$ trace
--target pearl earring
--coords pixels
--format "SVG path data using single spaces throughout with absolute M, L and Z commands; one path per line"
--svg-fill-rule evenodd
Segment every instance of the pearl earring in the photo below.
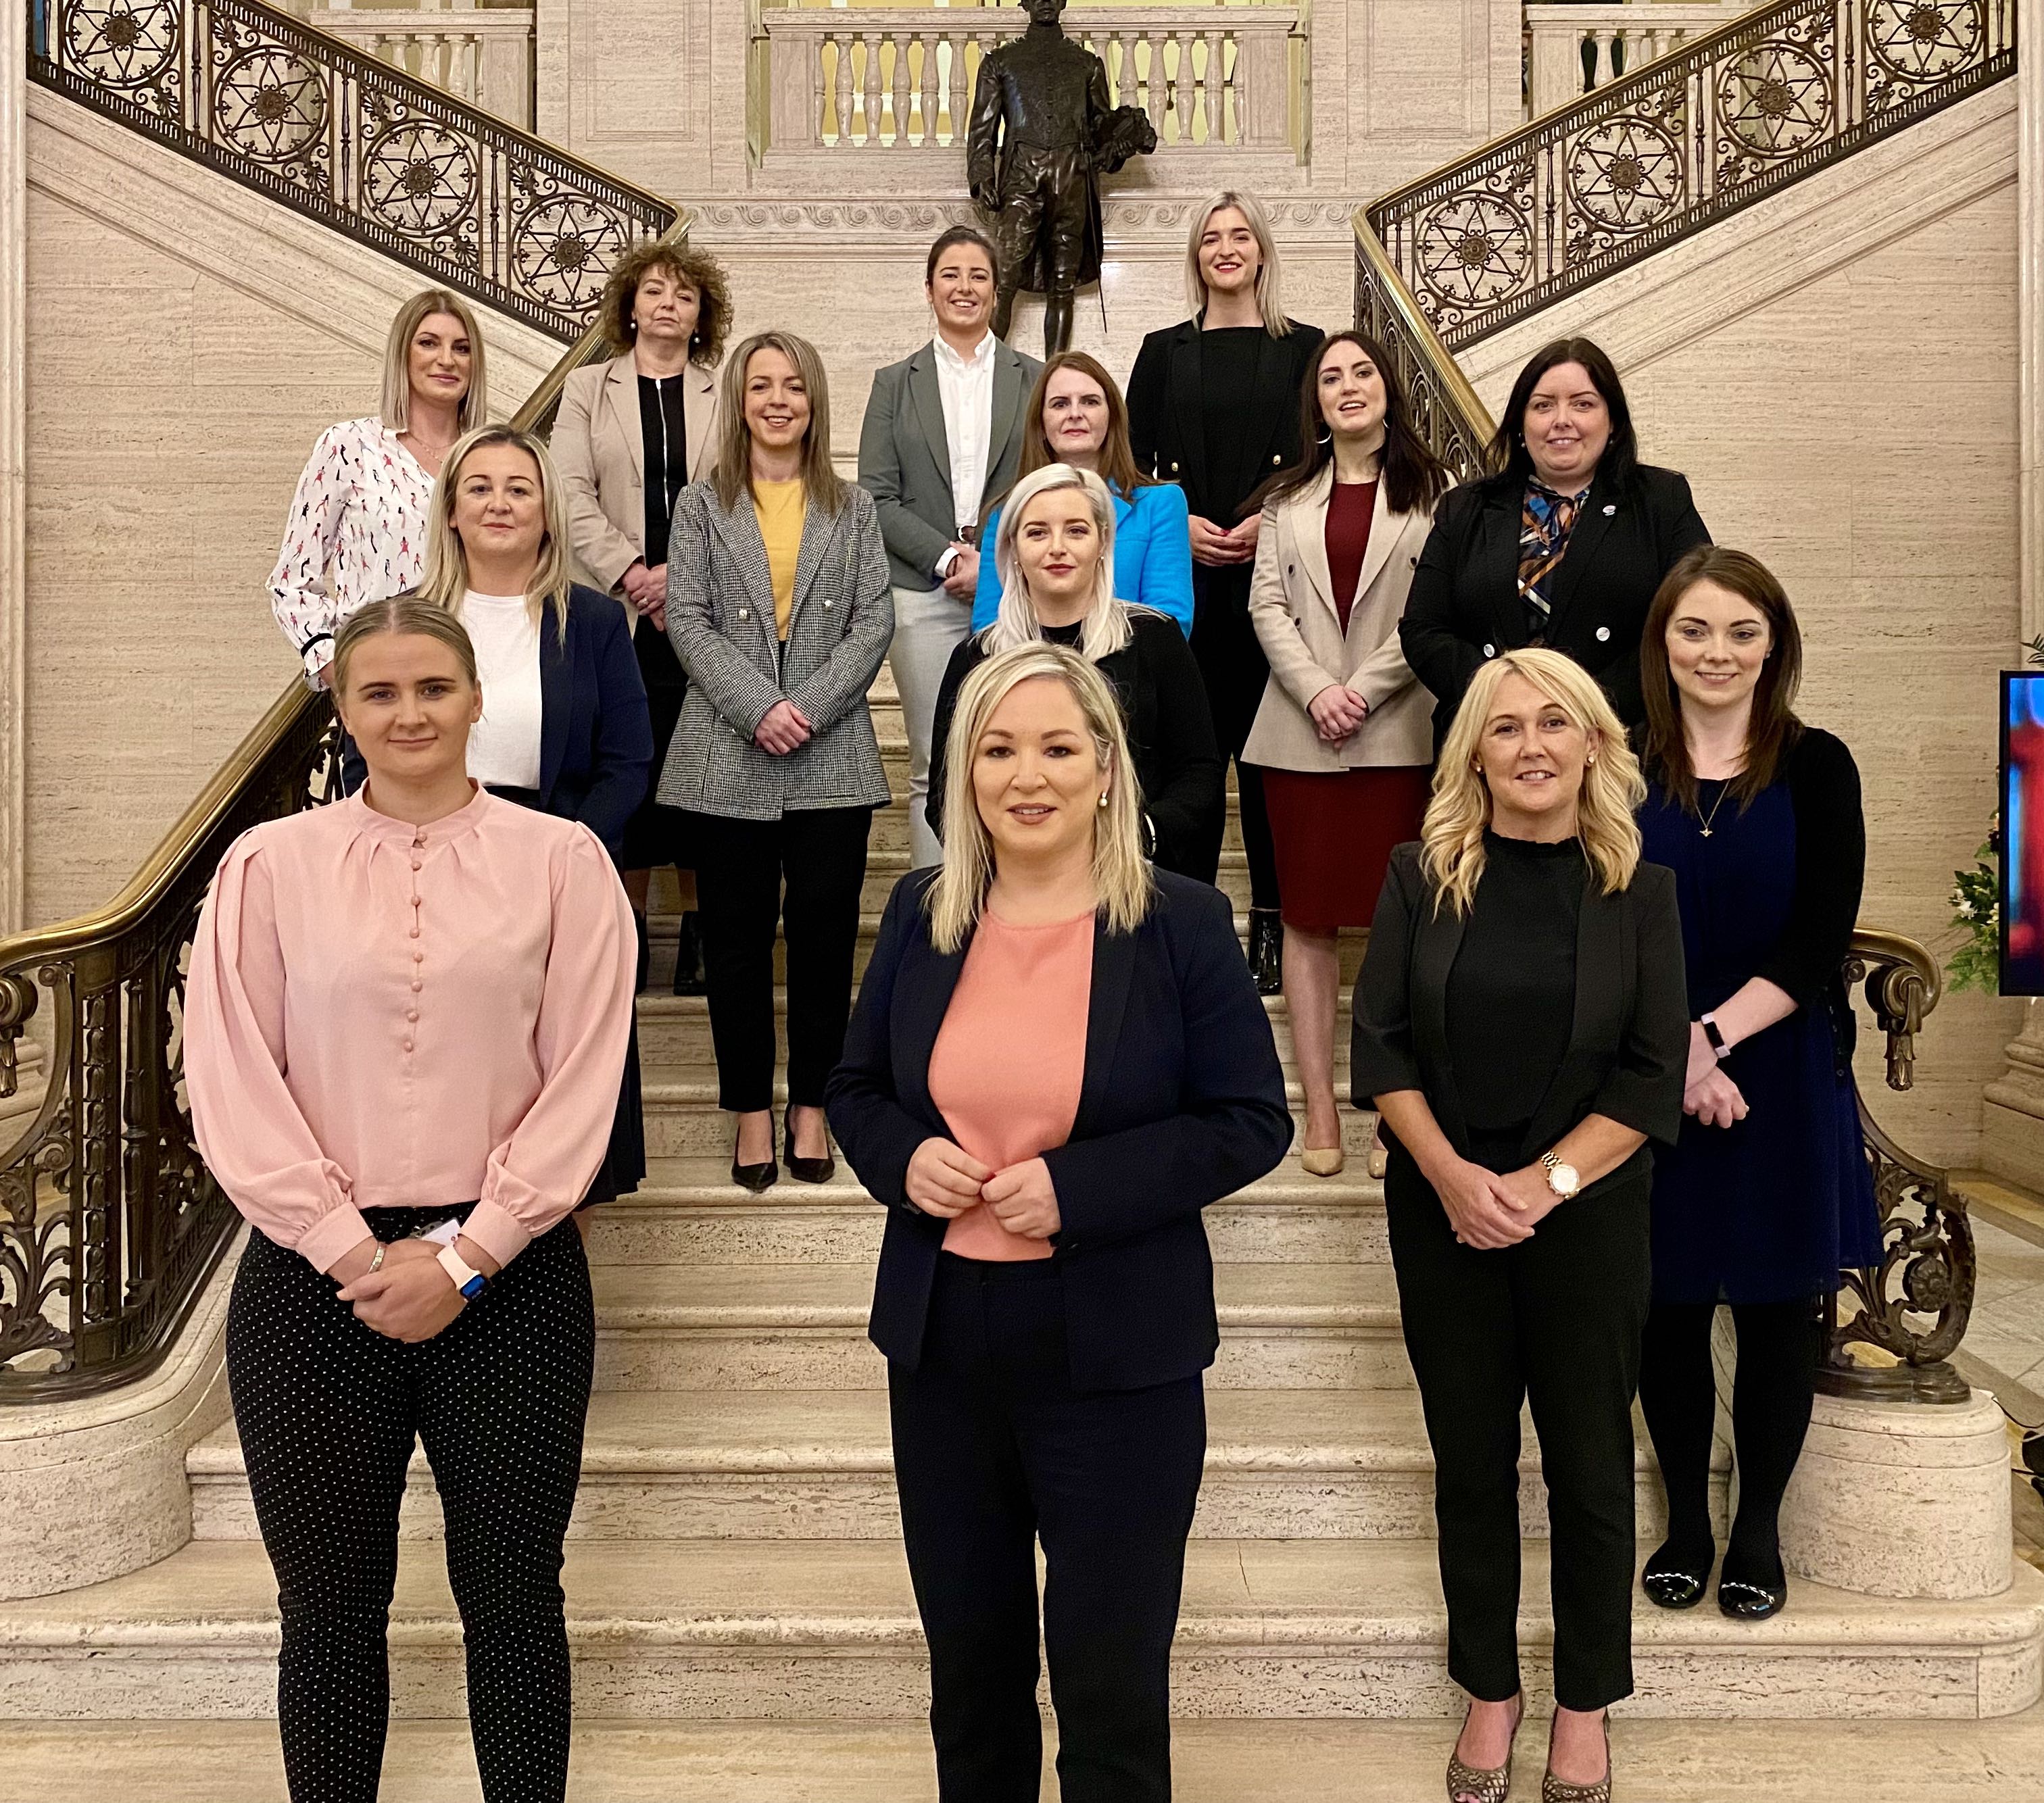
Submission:
M 1108 792 L 1102 792 L 1100 795 L 1097 805 L 1101 809 L 1105 810 L 1108 805 Z

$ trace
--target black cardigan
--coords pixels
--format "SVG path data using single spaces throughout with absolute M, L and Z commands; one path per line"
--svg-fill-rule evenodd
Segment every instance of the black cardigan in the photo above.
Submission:
M 1654 1139 L 1673 1144 L 1681 1128 L 1689 1038 L 1685 957 L 1673 873 L 1642 862 L 1624 892 L 1606 895 L 1593 870 L 1585 887 L 1578 923 L 1574 1005 L 1567 1049 L 1520 1149 L 1523 1165 L 1593 1113 L 1602 1114 Z M 1424 1094 L 1443 1134 L 1461 1156 L 1469 1157 L 1470 1142 L 1450 1057 L 1447 1020 L 1447 984 L 1463 937 L 1464 917 L 1445 905 L 1436 911 L 1435 892 L 1420 864 L 1419 844 L 1409 842 L 1394 850 L 1353 997 L 1351 1100 L 1366 1108 L 1380 1095 L 1416 1089 Z M 1623 1165 L 1585 1191 L 1586 1195 L 1651 1168 L 1645 1145 Z M 1512 1022 L 1500 1019 L 1498 1031 L 1508 1035 Z
M 1272 1170 L 1285 1154 L 1293 1130 L 1271 1030 L 1236 938 L 1228 900 L 1207 885 L 1158 872 L 1156 905 L 1131 934 L 1096 930 L 1081 1100 L 1068 1142 L 1044 1155 L 1062 1219 L 1052 1256 L 1063 1283 L 1072 1383 L 1080 1390 L 1133 1390 L 1192 1375 L 1211 1364 L 1219 1344 L 1210 1256 L 1200 1211 Z M 909 1203 L 904 1186 L 911 1157 L 926 1138 L 954 1137 L 928 1091 L 928 1061 L 963 966 L 966 950 L 943 955 L 932 944 L 924 898 L 935 873 L 919 870 L 902 879 L 889 898 L 826 1101 L 830 1125 L 859 1180 L 889 1210 L 870 1319 L 870 1338 L 889 1359 L 912 1371 L 920 1363 L 930 1292 L 947 1223 Z
M 1131 606 L 1132 643 L 1101 660 L 1097 666 L 1117 692 L 1131 742 L 1131 752 L 1154 839 L 1151 854 L 1158 866 L 1210 884 L 1215 880 L 1224 824 L 1224 764 L 1218 749 L 1201 673 L 1178 625 L 1150 608 Z M 984 634 L 974 634 L 956 646 L 941 683 L 935 710 L 926 819 L 941 839 L 947 773 L 947 741 L 958 694 L 966 676 L 985 659 Z
M 1630 727 L 1644 719 L 1638 654 L 1646 612 L 1662 578 L 1686 551 L 1711 541 L 1684 475 L 1672 470 L 1641 465 L 1623 489 L 1599 471 L 1553 578 L 1548 643 L 1596 674 L 1623 721 Z M 1400 630 L 1400 643 L 1416 676 L 1435 696 L 1435 747 L 1444 739 L 1469 681 L 1486 659 L 1529 642 L 1525 610 L 1518 590 L 1519 534 L 1526 482 L 1508 474 L 1458 486 L 1443 499 L 1412 580 Z

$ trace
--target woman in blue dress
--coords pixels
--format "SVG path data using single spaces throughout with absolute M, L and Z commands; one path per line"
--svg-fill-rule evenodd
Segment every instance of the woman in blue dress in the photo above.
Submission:
M 1841 974 L 1862 890 L 1865 841 L 1858 770 L 1845 745 L 1795 716 L 1801 638 L 1787 597 L 1771 573 L 1747 553 L 1704 545 L 1675 564 L 1655 597 L 1642 639 L 1643 759 L 1651 784 L 1641 815 L 1645 858 L 1672 869 L 1677 880 L 1692 1021 L 1685 1122 L 1677 1147 L 1657 1158 L 1653 1199 L 1653 1299 L 1643 1344 L 1639 1395 L 1668 1491 L 1669 1537 L 1645 1565 L 1642 1587 L 1663 1608 L 1690 1608 L 1704 1596 L 1716 1553 L 1707 1496 L 1717 1393 L 1709 1341 L 1716 1307 L 1730 1304 L 1739 1344 L 1731 1414 L 1739 1498 L 1716 1593 L 1727 1616 L 1763 1620 L 1784 1606 L 1787 1587 L 1778 1549 L 1777 1512 L 1806 1434 L 1824 1332 L 1821 1301 L 1835 1289 L 1839 1268 L 1874 1262 L 1880 1236 L 1850 1072 L 1854 1022 Z

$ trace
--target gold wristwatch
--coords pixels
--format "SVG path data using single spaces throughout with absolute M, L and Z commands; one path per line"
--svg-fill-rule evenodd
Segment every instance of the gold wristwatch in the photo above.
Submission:
M 1581 1187 L 1580 1175 L 1575 1168 L 1562 1159 L 1558 1151 L 1550 1150 L 1541 1155 L 1539 1160 L 1550 1191 L 1558 1199 L 1566 1201 L 1574 1197 Z

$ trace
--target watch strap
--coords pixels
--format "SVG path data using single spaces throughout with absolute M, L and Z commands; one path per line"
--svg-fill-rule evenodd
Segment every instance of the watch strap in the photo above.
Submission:
M 436 1259 L 459 1291 L 467 1299 L 473 1299 L 482 1293 L 487 1283 L 483 1274 L 467 1264 L 452 1245 L 446 1245 L 437 1252 Z
M 1712 1014 L 1707 1013 L 1700 1017 L 1699 1022 L 1716 1057 L 1721 1061 L 1727 1056 L 1731 1048 Z

